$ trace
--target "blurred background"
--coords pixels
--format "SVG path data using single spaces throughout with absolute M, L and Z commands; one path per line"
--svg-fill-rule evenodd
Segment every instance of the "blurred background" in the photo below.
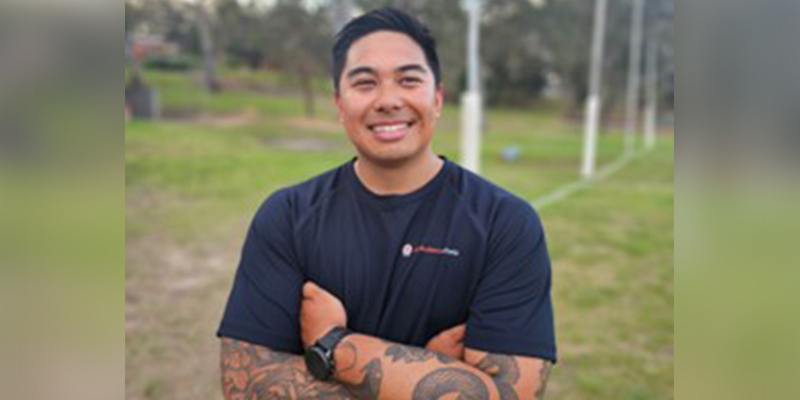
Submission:
M 438 41 L 447 99 L 433 149 L 457 162 L 469 161 L 482 175 L 533 203 L 543 218 L 551 251 L 560 360 L 551 376 L 548 399 L 674 399 L 674 95 L 675 57 L 674 0 L 397 0 L 125 0 L 124 5 L 108 0 L 0 0 L 0 398 L 17 399 L 146 400 L 221 399 L 216 332 L 247 227 L 258 205 L 275 189 L 300 182 L 349 160 L 354 153 L 334 115 L 329 55 L 334 33 L 349 17 L 389 4 L 412 11 L 430 26 Z M 798 366 L 798 326 L 794 290 L 796 263 L 782 254 L 797 254 L 797 211 L 796 160 L 798 101 L 797 0 L 696 0 L 684 6 L 681 34 L 686 74 L 684 172 L 682 249 L 695 265 L 682 270 L 681 316 L 683 341 L 683 381 L 707 388 L 698 398 L 781 398 L 764 389 L 795 385 L 798 367 L 776 375 L 775 365 Z M 462 137 L 479 132 L 479 141 L 466 145 Z M 124 47 L 124 82 L 120 77 L 120 47 Z M 729 306 L 753 297 L 747 308 Z
M 330 74 L 330 51 L 336 31 L 351 17 L 389 4 L 413 12 L 429 26 L 437 39 L 448 103 L 434 140 L 434 151 L 456 161 L 463 160 L 462 94 L 472 91 L 480 93 L 483 102 L 479 173 L 531 202 L 540 210 L 548 236 L 554 271 L 554 293 L 560 356 L 548 389 L 548 399 L 673 399 L 673 301 L 674 95 L 674 0 L 490 0 L 479 2 L 405 0 L 391 1 L 325 0 L 125 0 L 125 395 L 132 400 L 220 399 L 217 328 L 236 267 L 245 231 L 257 207 L 274 190 L 309 178 L 349 160 L 354 153 L 336 117 Z M 469 87 L 469 5 L 478 5 L 478 87 Z M 597 132 L 595 166 L 588 174 L 585 169 L 586 130 Z M 592 79 L 592 51 L 599 14 L 601 54 L 594 57 L 596 84 Z M 594 127 L 586 107 L 592 95 L 601 103 Z

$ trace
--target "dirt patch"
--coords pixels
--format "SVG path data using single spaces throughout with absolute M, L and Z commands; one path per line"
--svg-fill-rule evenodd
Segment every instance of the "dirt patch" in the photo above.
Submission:
M 209 283 L 208 277 L 201 275 L 197 275 L 191 276 L 185 275 L 187 276 L 182 276 L 167 283 L 166 289 L 173 291 L 179 294 L 188 293 L 195 289 L 200 288 Z
M 135 304 L 139 302 L 139 297 L 134 294 L 126 292 L 125 297 L 125 301 L 126 305 L 131 304 Z
M 182 244 L 152 233 L 128 241 L 126 255 L 127 276 L 126 283 L 126 400 L 159 400 L 220 399 L 218 362 L 219 344 L 215 334 L 235 270 L 242 240 L 237 237 L 222 241 L 209 241 L 204 243 Z

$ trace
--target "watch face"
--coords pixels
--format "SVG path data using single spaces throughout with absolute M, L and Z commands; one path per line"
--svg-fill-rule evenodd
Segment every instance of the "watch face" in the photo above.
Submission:
M 313 346 L 306 351 L 305 356 L 306 365 L 310 373 L 316 378 L 324 381 L 329 379 L 331 374 L 331 368 L 328 360 L 324 353 L 324 350 L 316 346 Z

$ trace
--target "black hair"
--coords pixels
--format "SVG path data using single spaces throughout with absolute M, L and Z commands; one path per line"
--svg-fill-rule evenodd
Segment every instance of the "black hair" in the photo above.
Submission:
M 416 18 L 405 12 L 393 7 L 386 7 L 370 12 L 352 20 L 343 27 L 336 36 L 335 42 L 332 53 L 333 57 L 333 74 L 334 88 L 338 94 L 340 80 L 346 61 L 348 52 L 353 43 L 363 37 L 377 31 L 393 31 L 405 34 L 415 41 L 423 50 L 428 64 L 432 71 L 437 85 L 441 82 L 441 74 L 439 61 L 436 49 L 436 42 L 429 29 Z

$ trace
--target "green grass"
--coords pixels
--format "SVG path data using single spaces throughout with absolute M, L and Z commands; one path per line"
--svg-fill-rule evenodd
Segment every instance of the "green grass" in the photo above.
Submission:
M 673 397 L 673 262 L 674 235 L 673 214 L 673 150 L 671 142 L 662 141 L 656 152 L 638 160 L 608 180 L 548 209 L 543 213 L 555 270 L 554 295 L 562 357 L 562 362 L 554 380 L 557 385 L 553 398 L 599 398 L 664 399 Z
M 237 89 L 219 95 L 209 94 L 202 85 L 202 75 L 198 70 L 189 73 L 161 72 L 144 70 L 144 81 L 158 90 L 162 111 L 167 114 L 204 112 L 209 113 L 228 113 L 252 110 L 264 115 L 301 116 L 304 111 L 303 105 L 294 93 L 297 79 L 293 76 L 271 72 L 252 72 L 244 70 L 229 71 L 223 68 L 224 80 Z M 327 82 L 321 79 L 314 79 L 313 86 L 319 96 L 330 96 L 330 89 L 326 90 Z M 323 107 L 321 112 L 332 116 L 333 109 Z M 126 70 L 126 77 L 130 73 Z
M 249 113 L 250 117 L 237 124 L 223 125 L 191 120 L 126 123 L 126 289 L 132 299 L 125 314 L 133 327 L 126 329 L 127 397 L 133 399 L 219 398 L 214 332 L 229 286 L 244 231 L 257 205 L 275 189 L 302 181 L 348 160 L 353 153 L 335 119 L 333 106 L 320 104 L 320 117 L 312 123 L 297 123 L 304 109 L 298 95 L 269 95 L 249 90 L 210 96 L 184 74 L 148 74 L 148 79 L 158 85 L 165 107 L 221 116 Z M 670 135 L 659 139 L 657 150 L 636 160 L 612 177 L 541 211 L 553 262 L 554 291 L 560 358 L 549 385 L 550 398 L 579 399 L 673 399 L 673 252 L 674 142 Z M 488 110 L 482 160 L 486 177 L 530 201 L 578 178 L 582 139 L 581 126 L 568 124 L 552 112 Z M 458 161 L 459 109 L 447 105 L 434 144 L 436 151 Z M 621 155 L 622 139 L 617 131 L 599 138 L 599 165 L 606 165 Z M 298 151 L 284 144 L 297 138 L 324 143 L 325 150 Z M 505 146 L 519 146 L 521 157 L 515 162 L 504 162 L 499 154 Z M 237 72 L 236 80 L 261 80 L 276 85 L 280 78 Z

